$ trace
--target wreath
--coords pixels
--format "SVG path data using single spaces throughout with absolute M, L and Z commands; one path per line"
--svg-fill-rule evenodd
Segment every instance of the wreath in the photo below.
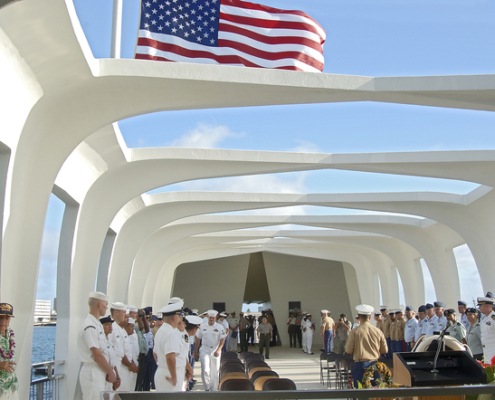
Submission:
M 378 372 L 381 377 L 375 381 L 379 384 L 377 386 L 381 388 L 392 387 L 393 383 L 392 373 L 385 363 L 381 362 L 377 362 L 368 367 L 365 371 L 363 376 L 363 380 L 360 385 L 360 388 L 365 388 L 367 389 L 372 388 L 372 382 L 374 378 L 375 373 Z

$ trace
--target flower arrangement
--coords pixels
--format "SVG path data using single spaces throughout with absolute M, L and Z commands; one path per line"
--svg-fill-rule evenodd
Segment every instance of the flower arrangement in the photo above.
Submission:
M 485 370 L 487 381 L 487 383 L 493 382 L 495 379 L 495 356 L 490 360 L 490 364 L 482 363 L 484 362 L 478 361 L 478 362 Z
M 478 364 L 480 365 L 484 368 L 486 376 L 487 382 L 489 384 L 495 384 L 495 356 L 490 360 L 490 364 L 487 364 L 477 360 Z M 472 395 L 466 396 L 466 400 L 493 400 L 493 395 L 489 394 L 479 394 L 477 395 Z
M 382 388 L 393 387 L 393 382 L 392 373 L 385 363 L 381 362 L 377 362 L 369 367 L 364 371 L 363 381 L 359 383 L 358 387 L 361 388 L 367 389 L 372 387 L 372 382 L 374 379 L 375 372 L 379 372 L 380 378 L 376 380 L 378 384 L 377 387 Z

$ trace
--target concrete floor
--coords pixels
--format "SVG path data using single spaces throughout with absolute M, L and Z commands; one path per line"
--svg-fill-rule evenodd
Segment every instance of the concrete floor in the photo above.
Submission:
M 305 354 L 301 349 L 282 346 L 270 347 L 270 359 L 265 360 L 273 370 L 278 373 L 281 378 L 288 378 L 294 381 L 299 390 L 320 390 L 327 389 L 326 385 L 320 385 L 320 372 L 319 361 L 320 353 L 319 349 L 312 349 L 315 353 L 312 355 Z M 192 391 L 200 391 L 204 390 L 201 380 L 201 373 L 200 362 L 195 363 L 195 379 L 197 379 L 197 383 Z M 248 351 L 258 352 L 257 346 L 250 346 Z

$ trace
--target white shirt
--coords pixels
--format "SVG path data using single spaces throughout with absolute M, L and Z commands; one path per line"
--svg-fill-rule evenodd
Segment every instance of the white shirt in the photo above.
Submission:
M 136 365 L 138 365 L 139 351 L 139 345 L 138 338 L 136 333 L 131 334 L 133 335 L 128 336 L 130 347 L 130 353 L 125 355 L 127 355 L 128 360 L 133 360 Z
M 181 340 L 180 333 L 177 329 L 173 327 L 168 323 L 164 323 L 159 329 L 156 334 L 155 338 L 155 342 L 154 351 L 157 355 L 157 363 L 159 368 L 168 370 L 166 359 L 166 355 L 171 353 L 175 353 L 176 357 L 180 354 L 181 350 Z
M 221 340 L 225 338 L 226 334 L 224 329 L 222 325 L 215 323 L 211 326 L 207 323 L 206 324 L 202 324 L 196 333 L 196 337 L 202 340 L 200 351 L 211 352 L 211 353 L 215 352 L 219 345 Z
M 492 359 L 495 355 L 495 312 L 493 311 L 488 315 L 486 316 L 482 322 L 480 322 L 481 336 L 481 341 L 483 346 L 484 362 L 490 364 Z
M 78 349 L 83 363 L 91 363 L 96 364 L 90 349 L 95 348 L 100 349 L 103 353 L 107 345 L 107 340 L 104 333 L 102 325 L 99 320 L 89 313 L 84 322 L 83 328 L 78 337 Z
M 113 346 L 118 362 L 121 362 L 123 357 L 126 353 L 126 346 L 125 341 L 128 345 L 127 332 L 122 328 L 115 322 L 113 322 L 112 327 L 112 333 L 108 337 L 109 342 Z

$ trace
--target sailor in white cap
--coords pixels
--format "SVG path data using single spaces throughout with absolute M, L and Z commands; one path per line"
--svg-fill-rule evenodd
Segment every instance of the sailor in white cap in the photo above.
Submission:
M 480 312 L 486 317 L 480 322 L 481 340 L 483 348 L 483 353 L 484 363 L 488 364 L 492 364 L 492 360 L 495 356 L 495 313 L 493 310 L 494 299 L 490 297 L 486 296 L 487 297 L 478 297 L 477 299 Z
M 134 387 L 131 388 L 132 383 L 131 378 L 133 373 L 137 373 L 139 368 L 125 355 L 130 352 L 130 345 L 128 335 L 125 329 L 126 323 L 126 312 L 127 308 L 125 304 L 121 302 L 115 302 L 110 305 L 111 316 L 114 321 L 112 325 L 112 333 L 107 337 L 113 347 L 117 358 L 116 365 L 121 380 L 121 384 L 117 391 L 125 391 L 134 390 Z
M 156 356 L 158 367 L 155 373 L 155 383 L 157 391 L 172 392 L 178 392 L 183 390 L 183 386 L 186 373 L 186 367 L 185 363 L 178 362 L 182 346 L 182 340 L 180 332 L 177 328 L 182 318 L 184 302 L 181 300 L 168 304 L 159 310 L 162 314 L 163 324 L 157 332 L 155 338 L 155 343 L 154 352 Z
M 302 323 L 303 337 L 303 352 L 304 352 L 310 355 L 313 355 L 312 348 L 313 336 L 315 328 L 315 325 L 312 320 L 312 315 L 308 312 L 305 319 Z
M 189 350 L 188 355 L 189 363 L 193 371 L 195 362 L 194 355 L 195 335 L 200 326 L 203 322 L 203 318 L 199 317 L 196 310 L 195 314 L 191 315 L 187 315 L 185 318 L 186 324 L 186 331 L 189 336 L 188 340 L 189 346 Z M 186 390 L 191 390 L 196 382 L 196 381 L 192 375 L 187 383 Z
M 201 360 L 201 374 L 203 383 L 207 391 L 218 391 L 218 384 L 221 350 L 226 338 L 226 334 L 222 325 L 216 323 L 216 317 L 218 312 L 214 310 L 207 311 L 208 319 L 208 323 L 201 325 L 196 334 L 194 355 L 196 360 Z
M 128 340 L 128 346 L 125 347 L 126 355 L 127 359 L 137 367 L 135 372 L 129 370 L 128 377 L 128 387 L 130 391 L 135 390 L 136 382 L 137 378 L 137 374 L 139 370 L 139 365 L 138 361 L 140 350 L 139 352 L 139 347 L 138 338 L 134 328 L 137 321 L 133 317 L 128 317 L 124 325 L 124 328 L 127 334 Z
M 323 338 L 324 350 L 325 353 L 330 353 L 332 349 L 332 344 L 335 328 L 335 324 L 334 320 L 330 316 L 330 311 L 326 309 L 321 310 L 321 315 L 322 319 L 320 336 L 324 337 Z
M 117 376 L 104 352 L 107 345 L 105 334 L 99 318 L 105 316 L 108 305 L 108 296 L 101 292 L 91 292 L 88 300 L 89 308 L 89 313 L 84 322 L 83 327 L 78 337 L 78 348 L 81 358 L 83 364 L 79 376 L 80 384 L 83 396 L 83 400 L 96 400 L 100 399 L 100 393 L 106 389 L 106 381 L 113 383 L 117 382 Z
M 377 362 L 381 354 L 386 354 L 388 349 L 385 337 L 382 331 L 370 323 L 370 319 L 374 309 L 371 305 L 362 304 L 355 307 L 361 324 L 358 327 L 350 332 L 345 348 L 346 353 L 352 355 L 354 361 L 352 369 L 352 375 L 354 383 L 354 387 L 358 388 L 358 382 L 362 382 L 365 370 L 370 366 Z M 374 382 L 379 379 L 379 374 L 376 374 Z

